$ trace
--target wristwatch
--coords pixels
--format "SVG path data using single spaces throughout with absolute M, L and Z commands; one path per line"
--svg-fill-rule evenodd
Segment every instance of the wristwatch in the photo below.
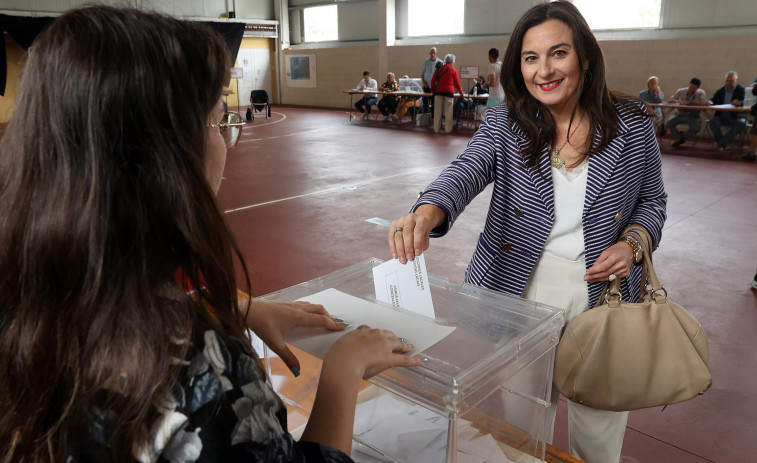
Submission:
M 630 245 L 633 251 L 634 264 L 640 262 L 643 256 L 643 250 L 640 244 L 637 240 L 630 236 L 626 236 L 622 238 L 621 242 L 624 242 Z

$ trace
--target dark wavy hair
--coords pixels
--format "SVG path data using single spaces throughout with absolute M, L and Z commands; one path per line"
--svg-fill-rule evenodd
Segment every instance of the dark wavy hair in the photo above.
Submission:
M 206 177 L 205 166 L 209 117 L 228 78 L 230 61 L 224 40 L 205 25 L 135 10 L 97 6 L 71 11 L 57 18 L 37 39 L 24 70 L 13 115 L 0 145 L 0 301 L 0 461 L 62 461 L 73 430 L 95 425 L 98 411 L 106 415 L 103 432 L 112 461 L 133 461 L 135 450 L 146 444 L 150 425 L 170 391 L 192 339 L 208 328 L 243 338 L 243 317 L 237 305 L 234 262 L 240 260 L 249 291 L 247 270 Z M 177 271 L 195 288 L 208 288 L 191 298 L 177 281 Z
M 617 103 L 634 111 L 650 116 L 634 98 L 609 90 L 606 83 L 603 53 L 589 26 L 579 11 L 570 1 L 553 1 L 538 4 L 527 11 L 516 24 L 507 46 L 500 79 L 507 96 L 510 124 L 516 123 L 525 133 L 530 143 L 522 152 L 525 167 L 539 169 L 539 159 L 544 148 L 554 144 L 556 133 L 555 121 L 546 107 L 528 92 L 521 70 L 521 55 L 524 36 L 528 30 L 552 19 L 561 21 L 571 30 L 578 61 L 586 67 L 578 87 L 580 96 L 571 118 L 571 122 L 579 105 L 585 110 L 591 121 L 589 134 L 594 134 L 601 126 L 601 136 L 599 142 L 587 148 L 586 156 L 599 152 L 604 149 L 615 136 L 618 128 L 618 117 L 613 103 Z

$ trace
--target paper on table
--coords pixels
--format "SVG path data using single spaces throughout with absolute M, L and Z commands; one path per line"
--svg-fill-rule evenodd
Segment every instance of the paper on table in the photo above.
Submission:
M 287 338 L 287 342 L 323 360 L 331 345 L 347 332 L 361 325 L 367 325 L 371 327 L 390 330 L 397 336 L 407 338 L 408 342 L 414 344 L 414 350 L 411 354 L 422 352 L 438 342 L 451 333 L 455 328 L 436 324 L 430 321 L 409 315 L 344 293 L 335 289 L 331 288 L 300 299 L 300 300 L 323 305 L 332 316 L 336 316 L 351 324 L 346 330 L 337 332 L 328 331 L 320 327 L 298 327 L 291 330 Z
M 728 103 L 724 104 L 714 105 L 709 106 L 714 109 L 726 109 L 735 108 L 737 107 L 732 104 Z
M 401 264 L 398 259 L 393 259 L 373 268 L 374 285 L 377 299 L 390 304 L 435 319 L 435 314 L 431 296 L 424 256 L 422 254 L 405 264 Z

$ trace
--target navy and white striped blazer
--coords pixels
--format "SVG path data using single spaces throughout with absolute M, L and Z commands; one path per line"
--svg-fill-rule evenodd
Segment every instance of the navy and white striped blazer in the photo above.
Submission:
M 484 121 L 464 151 L 425 190 L 412 210 L 425 203 L 437 205 L 447 212 L 447 221 L 432 231 L 431 237 L 444 236 L 469 202 L 490 183 L 495 183 L 485 225 L 466 273 L 466 282 L 514 295 L 521 295 L 541 253 L 554 222 L 554 197 L 548 149 L 544 148 L 541 155 L 540 168 L 544 178 L 534 169 L 519 167 L 524 162 L 519 150 L 526 146 L 525 134 L 516 124 L 511 128 L 507 124 L 508 110 L 506 105 L 498 105 L 488 110 Z M 615 104 L 620 123 L 616 136 L 603 151 L 590 157 L 586 193 L 582 217 L 587 270 L 603 251 L 616 243 L 622 230 L 631 223 L 641 225 L 650 233 L 654 247 L 658 246 L 666 216 L 667 195 L 663 185 L 660 150 L 650 118 Z M 638 301 L 642 266 L 633 264 L 630 276 L 620 281 L 624 301 Z M 605 282 L 588 283 L 590 307 L 594 306 Z

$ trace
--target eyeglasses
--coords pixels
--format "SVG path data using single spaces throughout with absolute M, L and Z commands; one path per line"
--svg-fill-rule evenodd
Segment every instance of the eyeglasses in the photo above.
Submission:
M 227 148 L 232 148 L 237 142 L 241 134 L 242 129 L 246 124 L 245 122 L 239 114 L 235 112 L 228 112 L 224 114 L 223 119 L 219 122 L 214 124 L 210 124 L 210 127 L 217 128 L 225 141 Z

